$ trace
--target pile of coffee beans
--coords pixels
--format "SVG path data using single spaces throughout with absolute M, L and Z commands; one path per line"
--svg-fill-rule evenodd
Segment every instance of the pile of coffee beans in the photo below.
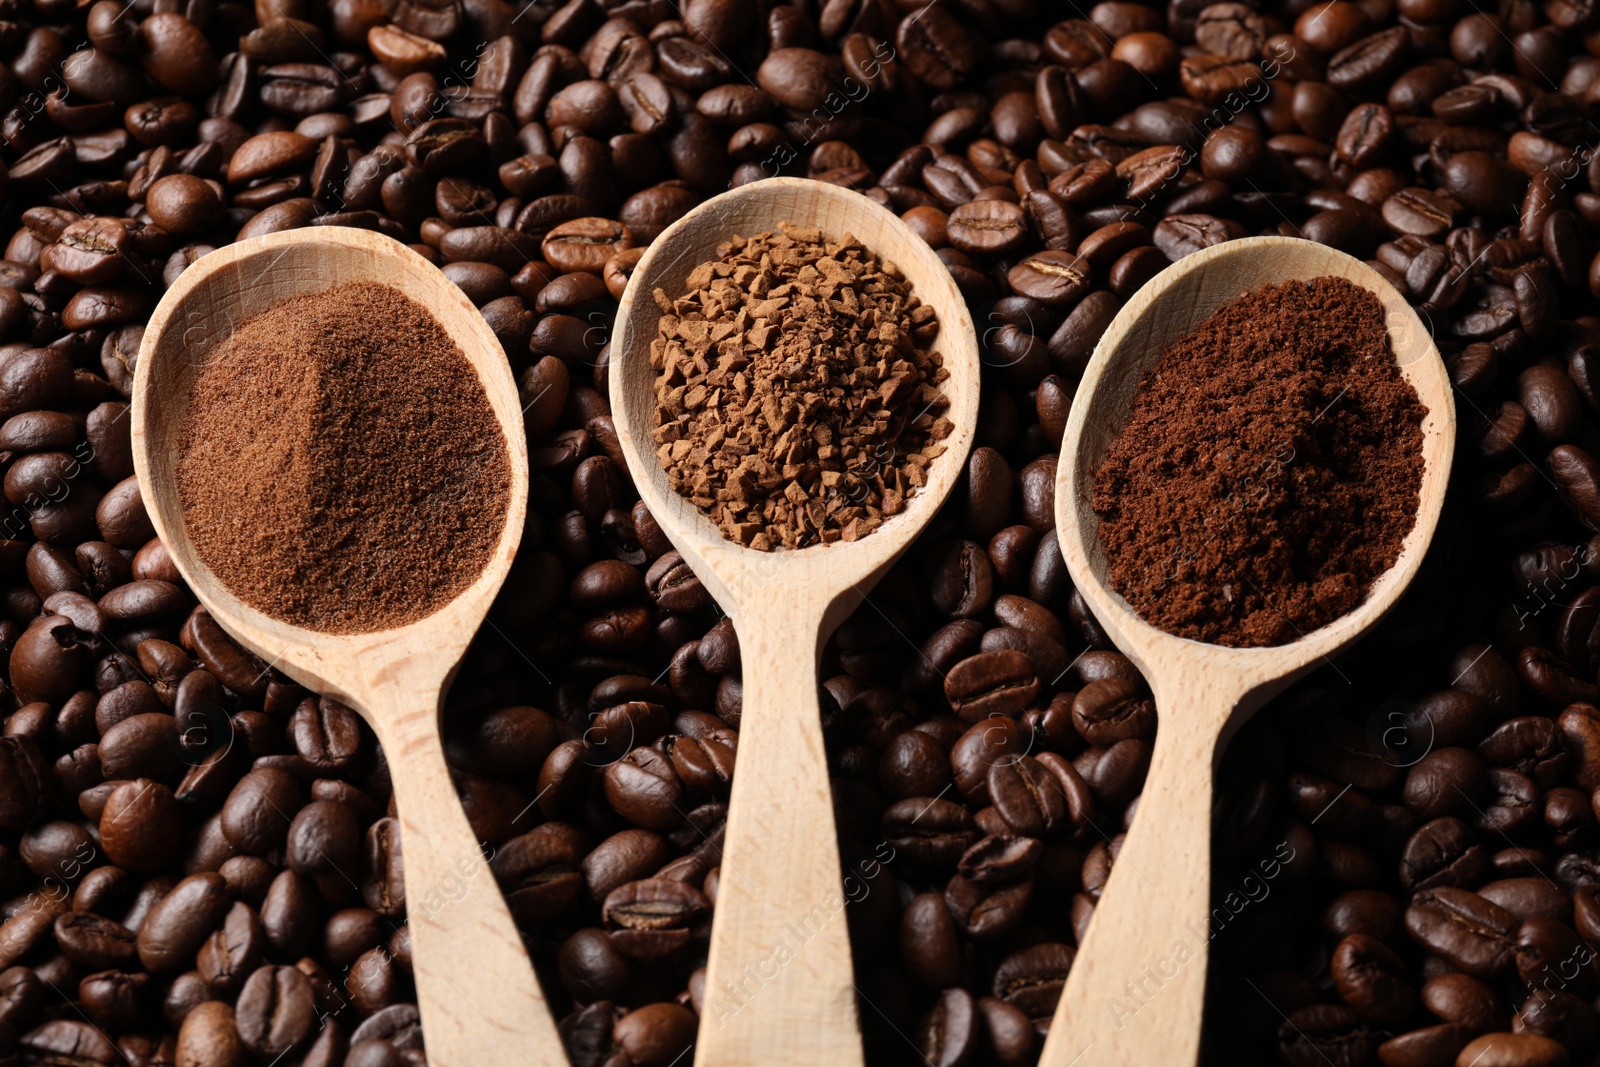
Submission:
M 1028 1064 L 1139 797 L 1157 722 L 1149 695 L 1070 587 L 1052 528 L 1057 443 L 1085 360 L 1119 305 L 1172 258 L 1245 233 L 1301 234 L 1371 260 L 1421 309 L 1456 382 L 1462 434 L 1446 516 L 1415 591 L 1377 633 L 1279 699 L 1235 739 L 1219 780 L 1208 1063 L 1581 1065 L 1600 1052 L 1593 949 L 1600 941 L 1600 684 L 1600 324 L 1589 284 L 1600 209 L 1598 7 L 1587 0 L 1294 0 L 1275 6 L 1110 0 L 1069 14 L 1043 0 L 684 0 L 259 0 L 0 0 L 0 128 L 12 231 L 0 267 L 0 645 L 6 653 L 0 764 L 0 1063 L 391 1066 L 424 1062 L 405 916 L 453 905 L 444 891 L 408 902 L 384 756 L 355 715 L 248 657 L 195 605 L 157 542 L 130 474 L 127 396 L 145 316 L 166 285 L 215 245 L 287 227 L 339 223 L 392 233 L 441 263 L 499 334 L 523 389 L 534 474 L 528 527 L 514 572 L 448 699 L 448 750 L 463 801 L 526 935 L 576 1065 L 663 1067 L 679 1060 L 711 995 L 702 978 L 741 705 L 738 639 L 635 497 L 604 400 L 609 320 L 639 251 L 675 217 L 728 184 L 778 172 L 850 184 L 901 213 L 939 252 L 972 305 L 986 358 L 978 442 L 949 507 L 826 648 L 820 684 L 870 1063 Z M 1131 973 L 1120 1006 L 1137 1012 L 1155 983 Z

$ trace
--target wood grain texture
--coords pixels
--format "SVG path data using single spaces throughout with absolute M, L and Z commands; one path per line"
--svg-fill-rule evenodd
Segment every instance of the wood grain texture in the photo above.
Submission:
M 746 185 L 705 202 L 668 228 L 642 257 L 618 310 L 611 348 L 610 391 L 615 425 L 641 496 L 668 537 L 723 608 L 733 616 L 740 640 L 744 690 L 737 769 L 732 789 L 696 1062 L 719 1067 L 862 1063 L 830 790 L 818 717 L 817 657 L 823 643 L 932 517 L 957 481 L 971 446 L 978 402 L 978 357 L 971 315 L 945 267 L 929 247 L 895 216 L 858 193 L 823 183 L 781 177 Z M 727 541 L 705 515 L 670 489 L 650 435 L 655 424 L 655 392 L 648 351 L 661 313 L 650 296 L 654 287 L 679 296 L 693 267 L 716 256 L 716 245 L 734 234 L 753 236 L 787 222 L 819 227 L 829 237 L 851 233 L 910 280 L 915 295 L 936 309 L 942 326 L 934 346 L 952 375 L 944 385 L 955 430 L 944 453 L 930 468 L 929 483 L 910 498 L 906 510 L 858 542 L 763 553 Z
M 1271 696 L 1360 637 L 1389 610 L 1416 574 L 1436 526 L 1449 474 L 1455 435 L 1455 412 L 1449 379 L 1428 332 L 1407 302 L 1372 268 L 1334 249 L 1293 238 L 1259 237 L 1225 243 L 1184 258 L 1147 283 L 1112 321 L 1088 365 L 1066 427 L 1058 473 L 1056 509 L 1060 543 L 1074 583 L 1117 647 L 1137 665 L 1151 686 L 1160 718 L 1153 759 L 1135 820 L 1095 911 L 1050 1029 L 1041 1062 L 1044 1067 L 1104 1067 L 1156 1063 L 1182 1067 L 1193 1064 L 1198 1050 L 1210 935 L 1208 916 L 1212 781 L 1216 759 L 1233 731 Z M 1428 410 L 1422 426 L 1424 467 L 1417 518 L 1397 560 L 1356 610 L 1286 646 L 1233 650 L 1176 637 L 1142 622 L 1109 584 L 1089 494 L 1094 471 L 1127 417 L 1139 379 L 1168 343 L 1190 332 L 1222 304 L 1263 285 L 1331 275 L 1345 278 L 1375 293 L 1383 305 L 1391 345 L 1402 372 Z
M 368 231 L 330 227 L 301 229 L 249 239 L 208 254 L 186 270 L 164 296 L 144 333 L 134 382 L 132 436 L 136 473 L 149 515 L 190 588 L 221 625 L 246 647 L 302 684 L 350 704 L 371 724 L 387 755 L 399 810 L 416 983 L 430 1063 L 443 1067 L 556 1067 L 567 1059 L 519 936 L 460 806 L 445 764 L 439 733 L 440 700 L 510 567 L 523 530 L 527 504 L 528 463 L 518 394 L 503 350 L 472 303 L 430 263 L 390 238 Z M 271 617 L 236 598 L 196 555 L 178 499 L 176 469 L 191 380 L 216 346 L 248 318 L 285 300 L 356 281 L 393 285 L 428 309 L 456 342 L 479 375 L 506 440 L 513 478 L 505 526 L 487 567 L 460 596 L 436 613 L 411 625 L 368 634 L 332 635 L 302 629 Z

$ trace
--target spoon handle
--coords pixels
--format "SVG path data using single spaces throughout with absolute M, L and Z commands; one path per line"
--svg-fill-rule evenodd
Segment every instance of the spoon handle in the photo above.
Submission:
M 1220 729 L 1239 700 L 1227 685 L 1185 686 L 1182 695 L 1156 702 L 1161 715 L 1152 760 L 1136 815 L 1096 907 L 1051 1024 L 1039 1067 L 1126 1067 L 1135 1063 L 1191 1067 L 1197 1059 L 1206 983 L 1209 941 L 1217 927 L 1208 914 L 1214 754 Z
M 695 1063 L 700 1067 L 811 1067 L 857 1067 L 863 1063 L 829 776 L 819 715 L 817 669 L 822 606 L 773 596 L 764 604 L 750 604 L 736 622 L 744 671 L 737 763 L 731 794 Z
M 445 763 L 438 723 L 440 694 L 436 684 L 429 690 L 386 691 L 375 696 L 388 710 L 380 735 L 388 761 L 400 823 L 407 910 L 413 945 L 413 968 L 429 1063 L 435 1067 L 567 1067 L 564 1049 L 518 932 L 459 801 Z

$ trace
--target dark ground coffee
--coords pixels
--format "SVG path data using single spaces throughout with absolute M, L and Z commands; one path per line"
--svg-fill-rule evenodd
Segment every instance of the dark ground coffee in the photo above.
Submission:
M 427 310 L 392 287 L 354 283 L 290 301 L 250 319 L 211 352 L 193 384 L 177 477 L 186 522 L 199 555 L 237 596 L 284 621 L 331 633 L 368 632 L 412 622 L 436 611 L 471 583 L 485 565 L 503 529 L 510 487 L 508 448 L 477 375 L 457 346 Z
M 706 512 L 730 539 L 760 550 L 856 540 L 902 509 L 908 495 L 925 483 L 927 467 L 944 449 L 942 442 L 952 429 L 939 383 L 949 375 L 928 348 L 939 329 L 934 311 L 911 294 L 910 286 L 849 235 L 834 241 L 816 230 L 781 223 L 780 232 L 734 238 L 719 248 L 719 259 L 698 265 L 688 278 L 688 293 L 674 300 L 658 288 L 653 295 L 663 312 L 650 352 L 656 379 L 658 456 L 673 488 Z
M 1390 352 L 1382 306 L 1373 294 L 1341 278 L 1327 277 L 1258 289 L 1219 309 L 1192 334 L 1171 344 L 1141 380 L 1128 422 L 1094 475 L 1093 500 L 1114 586 L 1146 621 L 1179 636 L 1234 647 L 1279 645 L 1298 639 L 1359 606 L 1374 580 L 1393 564 L 1414 522 L 1423 465 L 1420 451 L 1423 408 Z

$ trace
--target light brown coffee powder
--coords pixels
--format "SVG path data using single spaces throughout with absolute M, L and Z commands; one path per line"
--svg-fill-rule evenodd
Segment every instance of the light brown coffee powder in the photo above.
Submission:
M 510 489 L 509 451 L 482 384 L 463 353 L 426 309 L 390 286 L 354 283 L 287 302 L 248 320 L 212 350 L 192 383 L 177 480 L 186 523 L 199 555 L 231 591 L 260 610 L 294 624 L 330 633 L 368 632 L 405 624 L 434 613 L 466 588 L 485 566 L 504 526 Z

